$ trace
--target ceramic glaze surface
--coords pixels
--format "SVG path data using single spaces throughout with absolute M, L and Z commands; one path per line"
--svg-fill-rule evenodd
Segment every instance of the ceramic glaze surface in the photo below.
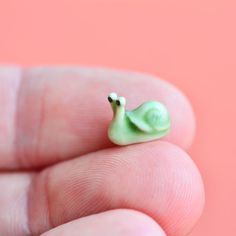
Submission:
M 169 114 L 165 106 L 161 103 L 157 101 L 147 101 L 142 104 L 135 109 L 131 111 L 125 111 L 126 99 L 123 97 L 118 97 L 116 93 L 110 93 L 108 97 L 108 101 L 110 102 L 113 112 L 113 118 L 110 124 L 108 131 L 108 136 L 110 140 L 114 143 L 118 145 L 125 145 L 149 141 L 160 138 L 167 134 L 170 129 L 170 119 Z

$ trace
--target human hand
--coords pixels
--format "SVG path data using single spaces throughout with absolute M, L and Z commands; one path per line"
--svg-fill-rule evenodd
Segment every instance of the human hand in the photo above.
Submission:
M 33 235 L 54 236 L 72 236 L 76 235 L 87 236 L 152 236 L 184 236 L 189 232 L 201 214 L 204 203 L 204 190 L 199 172 L 190 158 L 183 150 L 190 146 L 194 135 L 195 124 L 191 107 L 183 95 L 170 84 L 150 76 L 135 73 L 96 69 L 70 67 L 38 68 L 23 70 L 18 68 L 2 67 L 0 71 L 0 170 L 0 228 L 1 236 L 20 236 Z M 132 108 L 146 100 L 160 100 L 167 106 L 172 121 L 170 134 L 162 140 L 122 147 L 117 147 L 110 143 L 107 137 L 107 129 L 112 115 L 106 96 L 112 90 L 128 98 L 128 107 Z

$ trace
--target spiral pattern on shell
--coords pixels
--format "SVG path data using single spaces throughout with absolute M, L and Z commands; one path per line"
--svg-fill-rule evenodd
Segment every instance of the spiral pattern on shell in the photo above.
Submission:
M 145 119 L 147 123 L 151 126 L 156 126 L 160 120 L 161 119 L 161 115 L 162 115 L 160 111 L 158 110 L 160 109 L 155 108 L 151 108 L 145 115 Z

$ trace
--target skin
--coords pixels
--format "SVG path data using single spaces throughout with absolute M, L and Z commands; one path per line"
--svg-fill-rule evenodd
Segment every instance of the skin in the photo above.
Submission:
M 108 136 L 113 143 L 120 145 L 126 145 L 136 143 L 144 142 L 154 140 L 162 137 L 168 133 L 170 125 L 169 116 L 164 105 L 158 102 L 154 101 L 147 101 L 133 111 L 126 111 L 125 109 L 126 101 L 124 97 L 117 97 L 117 93 L 111 93 L 108 97 L 108 101 L 110 102 L 113 113 L 113 118 L 109 126 L 108 131 Z M 157 109 L 162 115 L 162 119 L 165 122 L 159 122 L 159 130 L 154 129 L 147 120 L 143 120 L 145 115 L 149 112 L 154 110 Z M 129 117 L 129 114 L 137 120 L 137 122 L 143 122 L 148 126 L 148 130 L 142 130 L 136 127 L 136 126 Z M 142 110 L 145 106 L 145 112 L 141 112 L 141 116 L 139 111 Z
M 194 118 L 191 107 L 180 91 L 163 81 L 146 75 L 100 69 L 67 67 L 39 68 L 23 69 L 12 67 L 1 67 L 0 72 L 0 140 L 0 189 L 4 189 L 0 195 L 0 222 L 1 236 L 24 236 L 28 235 L 59 236 L 71 235 L 92 236 L 112 235 L 117 236 L 141 236 L 146 235 L 165 236 L 186 236 L 200 217 L 204 203 L 204 190 L 200 174 L 194 163 L 185 151 L 192 143 L 195 127 Z M 164 101 L 172 119 L 172 130 L 163 140 L 121 147 L 115 147 L 106 136 L 107 128 L 111 115 L 103 98 L 111 90 L 123 93 L 129 100 L 130 106 L 134 107 L 144 100 L 150 99 L 150 93 L 155 99 Z M 179 109 L 185 120 L 179 118 Z

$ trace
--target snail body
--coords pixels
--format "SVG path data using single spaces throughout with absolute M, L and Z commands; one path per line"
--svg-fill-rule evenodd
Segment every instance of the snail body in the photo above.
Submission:
M 125 108 L 126 101 L 124 97 L 117 97 L 116 93 L 112 93 L 107 97 L 110 103 L 113 111 L 113 118 L 110 124 L 108 131 L 108 136 L 110 140 L 114 143 L 118 145 L 125 145 L 149 141 L 160 138 L 167 134 L 170 128 L 170 120 L 168 111 L 164 105 L 160 102 L 156 101 L 147 101 L 131 111 L 126 111 Z

